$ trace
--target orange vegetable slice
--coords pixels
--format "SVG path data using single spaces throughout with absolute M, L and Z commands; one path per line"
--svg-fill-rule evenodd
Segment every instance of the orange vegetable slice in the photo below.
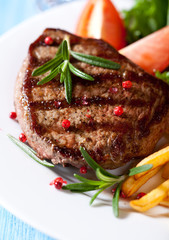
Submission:
M 121 50 L 120 49 L 120 53 L 128 58 L 138 65 L 151 74 L 153 74 L 155 70 L 163 71 L 165 68 L 169 66 L 169 26 L 167 26 L 157 31 L 138 41 L 128 46 Z
M 78 22 L 76 30 L 76 34 L 81 36 L 84 37 L 88 37 L 102 39 L 106 41 L 118 50 L 122 48 L 126 45 L 125 38 L 125 30 L 123 22 L 118 12 L 110 0 L 89 0 L 82 13 Z

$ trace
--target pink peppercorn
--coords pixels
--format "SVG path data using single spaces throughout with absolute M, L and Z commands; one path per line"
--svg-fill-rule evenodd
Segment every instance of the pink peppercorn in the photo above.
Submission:
M 48 36 L 49 37 L 46 37 L 44 41 L 46 45 L 51 45 L 53 43 L 53 39 L 52 38 Z
M 24 143 L 25 141 L 26 143 L 27 139 L 24 133 L 21 133 L 19 136 L 19 140 Z
M 123 88 L 128 89 L 132 87 L 132 82 L 130 81 L 126 81 L 122 82 L 122 84 Z
M 87 168 L 84 166 L 83 165 L 80 169 L 80 173 L 82 174 L 86 174 L 87 172 Z
M 68 119 L 64 119 L 62 122 L 62 127 L 65 127 L 63 128 L 68 129 L 70 126 L 70 121 Z
M 123 113 L 123 108 L 119 106 L 118 106 L 114 108 L 114 114 L 117 116 L 121 116 Z

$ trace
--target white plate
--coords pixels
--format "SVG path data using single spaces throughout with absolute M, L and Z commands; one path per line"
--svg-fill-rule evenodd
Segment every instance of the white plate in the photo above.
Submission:
M 0 138 L 0 204 L 17 216 L 29 224 L 43 232 L 55 238 L 62 239 L 76 240 L 91 239 L 136 239 L 159 239 L 168 240 L 169 232 L 169 221 L 165 218 L 152 218 L 136 213 L 127 213 L 122 210 L 118 220 L 113 216 L 111 207 L 108 200 L 108 205 L 100 204 L 96 204 L 92 207 L 89 206 L 89 197 L 82 194 L 73 194 L 66 192 L 57 190 L 53 187 L 49 186 L 49 182 L 58 176 L 62 176 L 67 179 L 71 179 L 74 169 L 70 168 L 63 169 L 61 166 L 57 167 L 53 170 L 43 167 L 29 158 L 4 136 L 1 133 Z M 18 26 L 3 36 L 0 40 L 0 111 L 1 115 L 0 120 L 0 128 L 12 134 L 17 137 L 21 131 L 17 122 L 11 120 L 8 116 L 10 111 L 14 110 L 13 101 L 13 90 L 17 73 L 26 55 L 29 44 L 36 39 L 39 34 L 47 27 L 57 27 L 73 32 L 77 20 L 80 12 L 85 2 L 74 2 L 72 3 L 63 5 L 35 17 Z M 123 1 L 116 1 L 119 7 L 123 6 Z

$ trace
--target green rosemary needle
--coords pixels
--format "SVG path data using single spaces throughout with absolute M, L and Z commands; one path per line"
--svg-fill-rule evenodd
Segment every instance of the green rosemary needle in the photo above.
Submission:
M 90 204 L 91 205 L 101 192 L 102 192 L 107 188 L 112 187 L 115 185 L 117 185 L 115 193 L 113 197 L 112 203 L 113 211 L 115 216 L 118 217 L 119 213 L 119 198 L 121 186 L 124 180 L 129 176 L 131 176 L 148 170 L 152 168 L 153 164 L 149 164 L 138 167 L 133 168 L 129 170 L 129 174 L 127 175 L 117 176 L 112 174 L 108 172 L 95 162 L 83 147 L 80 147 L 80 149 L 81 153 L 85 160 L 88 164 L 95 172 L 96 176 L 98 180 L 96 181 L 88 179 L 87 179 L 76 174 L 74 174 L 74 177 L 80 181 L 80 183 L 73 183 L 62 187 L 62 189 L 67 190 L 69 190 L 73 192 L 77 192 L 81 193 L 84 192 L 97 190 L 97 191 L 93 196 L 91 199 Z
M 83 79 L 90 81 L 94 81 L 94 78 L 88 74 L 78 69 L 73 65 L 70 62 L 70 55 L 74 58 L 78 60 L 89 64 L 92 65 L 104 68 L 112 69 L 117 70 L 120 68 L 120 64 L 107 59 L 101 58 L 96 56 L 88 55 L 72 51 L 71 51 L 68 37 L 62 41 L 62 42 L 59 46 L 56 54 L 55 57 L 43 65 L 33 71 L 32 76 L 38 76 L 43 74 L 49 71 L 48 75 L 38 82 L 37 85 L 42 85 L 47 83 L 52 80 L 59 74 L 60 74 L 60 83 L 64 83 L 65 91 L 65 97 L 67 101 L 70 105 L 72 97 L 72 77 L 71 73 Z

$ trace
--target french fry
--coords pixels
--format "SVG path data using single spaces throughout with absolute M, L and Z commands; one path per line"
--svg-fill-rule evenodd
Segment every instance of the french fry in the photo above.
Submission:
M 165 207 L 169 207 L 169 197 L 165 198 L 161 203 L 160 201 L 160 205 Z
M 163 178 L 167 180 L 168 178 L 169 180 L 169 163 L 168 163 L 164 166 L 163 170 L 162 175 Z
M 169 188 L 169 180 L 168 180 L 164 182 L 156 188 L 150 192 L 149 193 L 138 200 L 134 200 L 130 201 L 130 203 L 131 207 L 140 212 L 143 212 L 148 210 L 153 207 L 157 205 L 161 202 L 168 196 Z
M 137 164 L 137 167 L 140 166 L 147 164 L 153 164 L 153 166 L 151 170 L 159 166 L 161 166 L 167 163 L 168 161 L 169 163 L 169 146 L 168 146 L 164 148 L 155 153 L 150 155 Z M 135 175 L 135 179 L 137 179 L 146 174 L 146 172 L 143 172 Z
M 149 171 L 143 176 L 136 180 L 134 177 L 135 176 L 131 176 L 126 179 L 122 186 L 122 190 L 127 197 L 129 197 L 133 194 L 144 184 L 159 171 L 161 167 L 158 167 L 154 169 Z

